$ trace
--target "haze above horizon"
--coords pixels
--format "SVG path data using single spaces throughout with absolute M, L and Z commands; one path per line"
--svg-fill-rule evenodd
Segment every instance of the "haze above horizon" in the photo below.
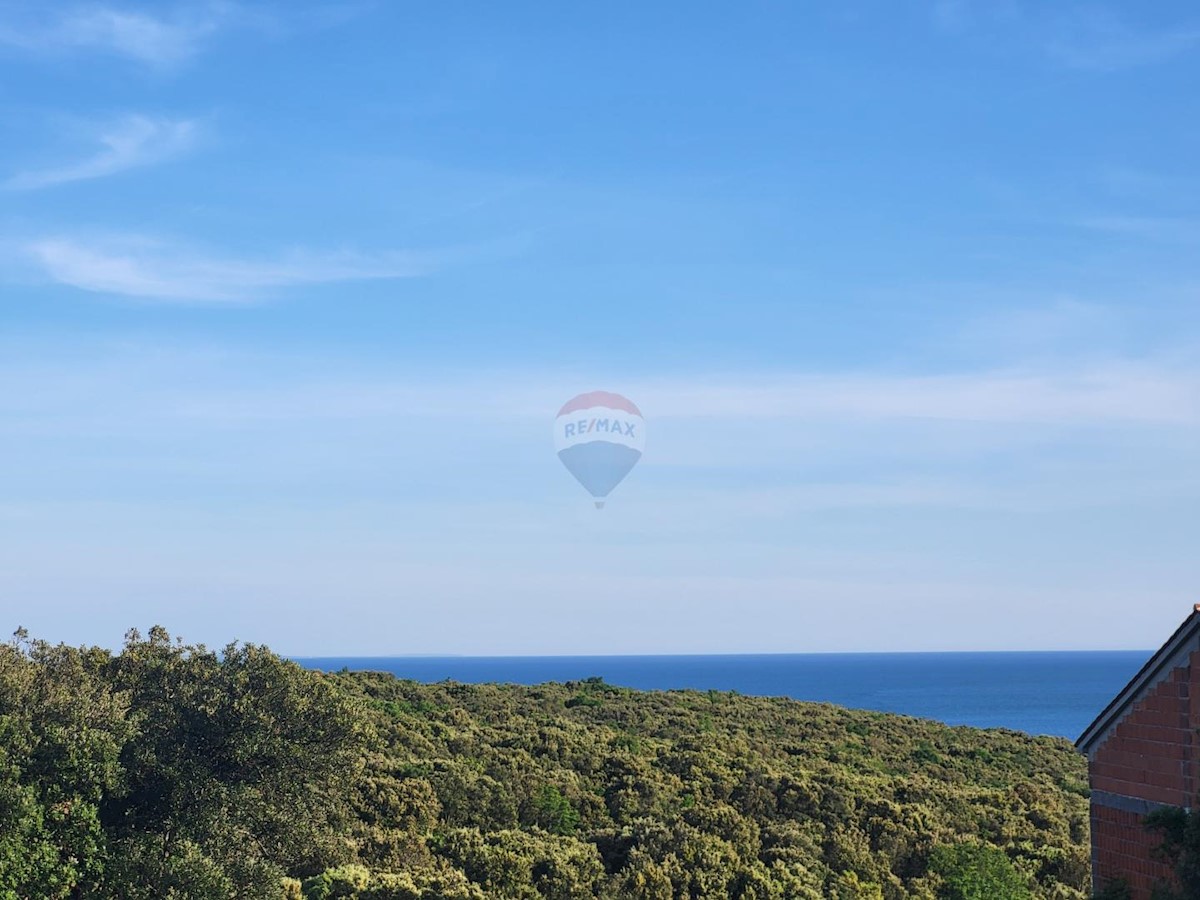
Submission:
M 125 628 L 161 623 L 191 642 L 256 641 L 293 655 L 605 655 L 1159 647 L 1200 596 L 1200 95 L 1200 15 L 1190 3 L 860 2 L 597 6 L 206 2 L 53 4 L 0 0 L 0 485 L 0 583 L 7 623 L 51 640 L 118 645 Z M 566 399 L 592 389 L 623 393 L 645 414 L 645 456 L 600 512 L 555 458 L 550 424 Z

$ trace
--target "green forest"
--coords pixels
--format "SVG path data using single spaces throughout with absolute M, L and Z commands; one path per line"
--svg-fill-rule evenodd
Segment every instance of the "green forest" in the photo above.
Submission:
M 131 631 L 120 653 L 34 641 L 22 632 L 0 647 L 0 900 L 230 900 L 329 900 L 440 900 L 609 898 L 627 900 L 946 898 L 956 900 L 1088 897 L 1087 766 L 1065 740 L 947 726 L 904 717 L 722 692 L 638 692 L 593 680 L 533 687 L 414 683 L 375 673 L 309 671 L 261 646 L 234 644 L 219 650 L 187 645 L 156 627 L 145 636 Z

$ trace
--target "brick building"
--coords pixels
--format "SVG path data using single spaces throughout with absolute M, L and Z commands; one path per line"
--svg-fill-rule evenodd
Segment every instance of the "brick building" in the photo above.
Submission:
M 1141 821 L 1148 812 L 1166 805 L 1191 808 L 1196 801 L 1200 775 L 1200 605 L 1087 729 L 1075 744 L 1088 757 L 1091 793 L 1092 871 L 1097 890 L 1114 877 L 1126 879 L 1133 891 L 1134 900 L 1148 900 L 1153 884 L 1173 877 L 1169 867 L 1153 857 L 1157 839 L 1145 830 Z

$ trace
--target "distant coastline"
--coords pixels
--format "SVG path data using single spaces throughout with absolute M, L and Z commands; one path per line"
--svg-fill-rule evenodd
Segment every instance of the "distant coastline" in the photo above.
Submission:
M 645 690 L 719 690 L 759 696 L 779 696 L 932 719 L 953 725 L 1008 729 L 1074 739 L 1149 656 L 1149 651 L 1029 651 L 621 656 L 489 656 L 292 657 L 304 666 L 331 672 L 343 669 L 381 671 L 418 682 L 511 683 L 528 685 L 599 677 L 611 684 Z

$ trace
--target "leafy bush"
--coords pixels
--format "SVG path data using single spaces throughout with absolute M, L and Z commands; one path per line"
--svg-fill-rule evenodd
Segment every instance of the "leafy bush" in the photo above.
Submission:
M 944 884 L 938 895 L 945 900 L 1026 900 L 1031 896 L 1026 881 L 1014 867 L 1007 855 L 997 848 L 976 844 L 961 844 L 936 848 L 931 855 L 930 869 L 942 878 Z
M 21 636 L 0 648 L 0 899 L 89 900 L 563 900 L 818 900 L 1082 898 L 1088 896 L 1086 766 L 1067 742 L 1000 731 L 984 732 L 895 716 L 713 691 L 639 692 L 591 681 L 532 687 L 454 684 L 420 685 L 377 673 L 321 673 L 305 670 L 259 647 L 231 645 L 219 653 L 181 644 L 156 627 L 145 639 L 132 632 L 121 652 L 53 646 Z M 1192 819 L 1164 821 L 1181 865 L 1192 859 Z
M 1174 867 L 1178 883 L 1174 885 L 1159 885 L 1155 891 L 1155 900 L 1189 900 L 1200 895 L 1200 815 L 1179 808 L 1164 807 L 1149 814 L 1145 820 L 1146 827 L 1161 838 L 1160 855 Z
M 1094 900 L 1133 900 L 1132 890 L 1126 880 L 1118 878 L 1108 880 L 1103 889 L 1094 895 Z

